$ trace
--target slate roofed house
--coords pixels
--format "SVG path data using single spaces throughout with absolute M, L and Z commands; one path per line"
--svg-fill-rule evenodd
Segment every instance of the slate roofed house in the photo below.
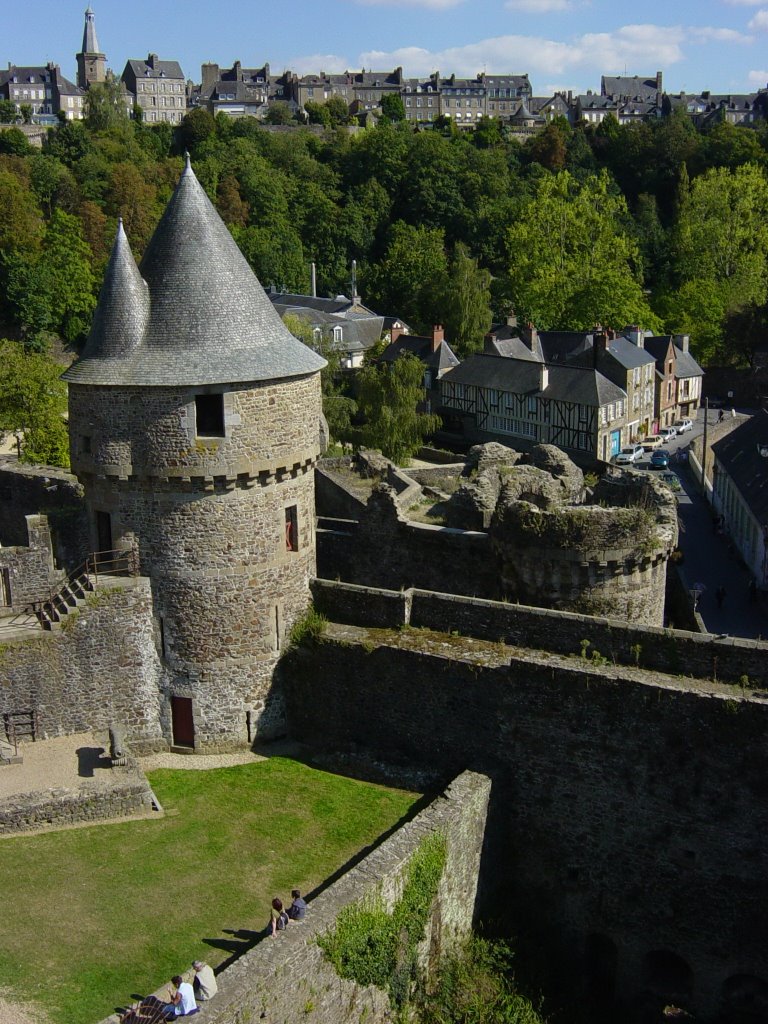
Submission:
M 739 553 L 761 588 L 768 587 L 768 412 L 761 410 L 711 446 L 715 457 L 713 481 L 713 503 L 716 510 L 724 516 L 726 529 Z
M 18 66 L 9 62 L 7 70 L 0 71 L 0 98 L 13 102 L 20 115 L 22 106 L 30 106 L 34 120 L 45 120 L 46 115 L 53 117 L 61 113 L 69 120 L 80 120 L 84 117 L 85 91 L 64 77 L 58 64 L 50 63 L 44 66 Z
M 201 65 L 202 83 L 193 101 L 194 105 L 205 106 L 214 115 L 222 111 L 232 117 L 253 116 L 261 118 L 266 114 L 271 103 L 278 101 L 286 102 L 295 114 L 298 108 L 291 94 L 291 85 L 289 72 L 279 76 L 271 75 L 269 63 L 260 68 L 244 68 L 237 60 L 230 69 L 211 62 Z
M 341 369 L 355 369 L 362 365 L 365 353 L 380 340 L 385 328 L 385 318 L 371 311 L 360 302 L 359 296 L 349 297 L 342 295 L 331 298 L 278 292 L 270 287 L 265 292 L 282 319 L 287 314 L 295 316 L 309 324 L 319 348 L 325 343 L 340 354 Z
M 617 99 L 632 99 L 649 101 L 660 104 L 663 90 L 662 85 L 663 75 L 659 70 L 654 77 L 643 78 L 639 76 L 601 76 L 601 96 L 611 96 Z
M 441 411 L 446 429 L 455 429 L 473 443 L 496 440 L 524 449 L 539 443 L 550 443 L 562 448 L 583 465 L 608 460 L 627 442 L 626 419 L 626 393 L 596 370 L 573 366 L 541 363 L 530 360 L 479 354 L 470 357 L 457 367 L 445 373 L 440 381 Z
M 132 101 L 142 109 L 144 120 L 148 123 L 168 122 L 174 124 L 180 123 L 186 113 L 186 83 L 180 64 L 175 61 L 161 61 L 157 55 L 150 53 L 146 60 L 128 60 L 122 74 L 121 78 Z
M 440 325 L 435 325 L 430 336 L 412 335 L 401 329 L 393 328 L 390 333 L 391 341 L 379 358 L 380 362 L 393 363 L 404 353 L 411 353 L 424 364 L 424 385 L 427 411 L 436 410 L 440 402 L 439 381 L 446 372 L 459 365 L 460 361 L 444 338 L 444 328 Z
M 644 340 L 644 348 L 653 355 L 656 361 L 657 412 L 660 426 L 667 426 L 682 418 L 694 418 L 701 402 L 703 371 L 690 352 L 688 335 L 648 336 Z

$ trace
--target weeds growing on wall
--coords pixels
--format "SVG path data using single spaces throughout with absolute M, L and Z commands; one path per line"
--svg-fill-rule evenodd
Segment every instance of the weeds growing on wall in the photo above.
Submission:
M 416 972 L 416 949 L 424 937 L 430 911 L 445 864 L 446 848 L 445 837 L 438 832 L 423 840 L 410 861 L 402 894 L 390 913 L 385 907 L 380 894 L 346 908 L 339 914 L 335 929 L 318 939 L 318 943 L 340 977 L 365 985 L 373 985 L 388 992 L 394 1006 L 400 1010 L 408 1003 Z
M 455 953 L 442 960 L 434 983 L 428 993 L 420 992 L 417 998 L 416 1021 L 420 1024 L 536 1024 L 544 1024 L 544 1019 L 531 1001 L 516 991 L 511 966 L 513 953 L 509 945 L 502 941 L 491 941 L 473 934 Z
M 289 649 L 299 646 L 304 643 L 319 639 L 324 633 L 328 623 L 326 618 L 311 605 L 304 616 L 293 625 L 289 635 Z

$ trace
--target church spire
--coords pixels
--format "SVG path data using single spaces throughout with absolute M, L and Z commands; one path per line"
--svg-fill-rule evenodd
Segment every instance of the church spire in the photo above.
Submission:
M 96 33 L 95 20 L 95 15 L 90 5 L 85 12 L 85 21 L 82 47 L 82 51 L 76 55 L 78 70 L 77 85 L 86 90 L 93 83 L 106 81 L 106 57 L 100 50 Z

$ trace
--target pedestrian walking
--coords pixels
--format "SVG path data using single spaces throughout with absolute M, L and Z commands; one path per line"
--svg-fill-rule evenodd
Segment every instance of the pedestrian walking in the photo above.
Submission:
M 718 608 L 722 608 L 727 593 L 725 588 L 722 584 L 715 590 L 715 596 Z

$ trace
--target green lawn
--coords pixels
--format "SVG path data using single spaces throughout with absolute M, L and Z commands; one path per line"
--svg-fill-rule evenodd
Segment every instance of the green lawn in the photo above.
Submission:
M 148 993 L 199 957 L 217 965 L 245 940 L 230 933 L 264 928 L 273 894 L 286 898 L 294 885 L 308 892 L 407 813 L 416 795 L 332 775 L 283 758 L 274 759 L 215 771 L 156 771 L 148 777 L 167 815 L 162 818 L 7 839 L 0 842 L 0 873 L 3 901 L 0 935 L 0 982 L 10 995 L 37 1002 L 56 1024 L 93 1024 L 138 994 Z

